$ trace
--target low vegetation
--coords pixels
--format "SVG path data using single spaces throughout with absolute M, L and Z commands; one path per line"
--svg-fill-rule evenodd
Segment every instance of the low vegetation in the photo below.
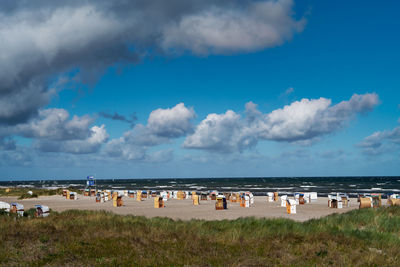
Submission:
M 69 211 L 53 214 L 46 218 L 16 218 L 0 215 L 0 265 L 115 265 L 208 266 L 259 266 L 263 265 L 302 266 L 322 266 L 326 265 L 349 266 L 355 265 L 396 266 L 400 261 L 400 206 L 387 208 L 356 210 L 340 215 L 336 214 L 320 219 L 314 219 L 303 223 L 285 219 L 266 219 L 244 218 L 231 221 L 202 221 L 198 220 L 186 221 L 175 221 L 164 218 L 147 219 L 143 217 L 123 216 L 105 212 L 85 211 Z
M 44 196 L 61 195 L 62 193 L 62 189 L 51 189 L 31 188 L 10 188 L 10 192 L 7 192 L 6 188 L 0 188 L 0 196 L 16 196 L 20 197 L 18 199 L 36 198 L 40 196 Z M 32 191 L 32 194 L 28 194 L 28 191 Z
M 38 195 L 35 193 L 30 194 L 26 193 L 24 193 L 17 199 L 25 199 L 34 198 L 38 198 Z

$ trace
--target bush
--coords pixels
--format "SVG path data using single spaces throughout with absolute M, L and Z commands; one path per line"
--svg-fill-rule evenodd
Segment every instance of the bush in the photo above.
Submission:
M 33 195 L 26 193 L 23 194 L 18 198 L 19 200 L 24 199 L 34 198 L 38 198 L 38 195 L 35 193 L 31 194 Z
M 5 209 L 0 209 L 0 216 L 4 216 L 10 214 L 4 210 Z
M 36 210 L 35 208 L 31 208 L 31 209 L 24 211 L 24 217 L 34 218 L 35 216 Z

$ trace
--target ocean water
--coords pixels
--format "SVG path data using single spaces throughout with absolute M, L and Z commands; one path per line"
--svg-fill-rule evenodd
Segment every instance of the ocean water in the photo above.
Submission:
M 400 193 L 400 177 L 275 177 L 259 178 L 190 178 L 168 179 L 100 179 L 96 180 L 96 186 L 100 189 L 131 190 L 138 190 L 138 189 L 159 191 L 166 190 L 205 191 L 216 190 L 220 192 L 228 192 L 249 191 L 256 195 L 266 195 L 267 192 L 277 191 L 283 194 L 291 194 L 297 192 L 317 192 L 321 196 L 336 192 L 345 193 L 355 196 L 359 193 L 380 193 L 385 194 Z M 47 188 L 56 188 L 72 186 L 84 188 L 86 184 L 86 179 L 80 180 L 48 180 L 26 181 L 0 181 L 0 187 L 13 186 Z

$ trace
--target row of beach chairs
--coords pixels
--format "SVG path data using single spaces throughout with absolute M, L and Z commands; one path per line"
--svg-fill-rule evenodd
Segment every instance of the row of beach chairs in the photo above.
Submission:
M 12 203 L 10 204 L 6 202 L 0 202 L 0 210 L 2 210 L 6 212 L 7 213 L 16 214 L 21 217 L 24 216 L 24 205 L 23 205 L 19 203 Z M 42 205 L 35 205 L 35 217 L 46 217 L 50 214 L 50 210 L 48 206 Z

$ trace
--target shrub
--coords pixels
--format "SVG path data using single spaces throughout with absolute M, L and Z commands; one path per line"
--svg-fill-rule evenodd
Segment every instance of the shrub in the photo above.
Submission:
M 33 195 L 26 193 L 25 193 L 21 195 L 18 199 L 22 200 L 21 199 L 37 198 L 38 198 L 38 195 L 35 193 L 31 194 Z

